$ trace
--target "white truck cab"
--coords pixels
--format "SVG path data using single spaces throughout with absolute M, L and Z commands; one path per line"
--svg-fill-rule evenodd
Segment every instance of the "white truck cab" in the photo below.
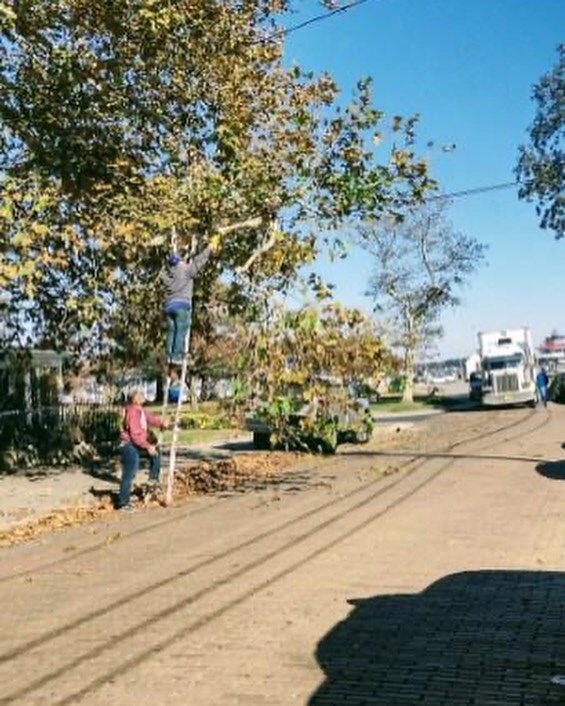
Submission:
M 482 379 L 482 400 L 483 404 L 492 406 L 514 404 L 529 404 L 535 407 L 536 401 L 535 376 L 535 364 L 531 333 L 527 327 L 479 333 L 479 350 L 481 359 Z

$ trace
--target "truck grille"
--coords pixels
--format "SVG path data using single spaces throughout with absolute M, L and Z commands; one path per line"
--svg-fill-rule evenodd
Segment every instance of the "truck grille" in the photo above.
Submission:
M 503 393 L 519 391 L 519 383 L 518 376 L 514 374 L 503 374 L 505 375 L 496 376 L 495 380 L 497 393 Z

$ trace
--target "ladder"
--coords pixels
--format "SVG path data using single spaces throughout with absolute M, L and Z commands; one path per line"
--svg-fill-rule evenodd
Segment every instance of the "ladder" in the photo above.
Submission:
M 170 449 L 169 454 L 169 470 L 167 478 L 167 484 L 165 502 L 168 507 L 172 504 L 177 450 L 183 395 L 185 389 L 190 345 L 191 327 L 192 322 L 190 318 L 184 344 L 184 349 L 181 368 L 180 379 L 180 389 L 175 411 Z M 164 396 L 161 415 L 163 420 L 165 418 L 168 406 L 171 383 L 171 361 L 167 360 L 167 374 L 165 383 Z M 172 227 L 171 248 L 172 252 L 176 254 L 178 251 L 178 238 L 176 228 Z M 162 445 L 163 432 L 161 431 L 159 438 L 159 445 Z M 192 311 L 192 302 L 189 302 L 189 311 Z
M 169 457 L 169 470 L 167 479 L 166 500 L 166 506 L 172 505 L 177 450 L 181 413 L 183 394 L 186 384 L 192 322 L 190 318 L 184 345 L 184 351 L 181 368 L 180 390 L 174 417 L 173 428 Z M 168 405 L 171 382 L 170 367 L 167 372 L 162 410 L 162 419 L 166 414 Z M 236 228 L 249 227 L 255 227 L 261 224 L 261 218 L 253 218 L 241 223 L 237 224 Z M 176 228 L 173 227 L 171 236 L 171 251 L 176 254 L 178 250 L 178 238 Z M 242 271 L 248 269 L 258 256 L 266 248 L 262 248 L 253 255 L 242 269 Z M 233 225 L 219 229 L 220 233 L 225 234 L 235 229 Z M 191 253 L 194 257 L 196 252 L 197 242 L 193 239 Z M 273 243 L 273 235 L 267 245 L 267 249 Z M 274 220 L 271 224 L 271 230 L 276 229 Z M 192 313 L 192 302 L 189 302 L 189 308 Z M 159 438 L 160 446 L 162 441 L 162 431 Z
M 183 396 L 186 386 L 186 381 L 188 366 L 191 326 L 189 325 L 186 336 L 184 346 L 180 377 L 180 388 L 175 410 L 169 456 L 169 467 L 165 500 L 167 506 L 172 504 L 177 451 Z M 161 413 L 164 420 L 167 411 L 171 386 L 170 362 L 167 361 L 169 368 L 167 372 L 162 409 Z M 159 444 L 161 445 L 163 433 L 162 430 L 159 437 Z

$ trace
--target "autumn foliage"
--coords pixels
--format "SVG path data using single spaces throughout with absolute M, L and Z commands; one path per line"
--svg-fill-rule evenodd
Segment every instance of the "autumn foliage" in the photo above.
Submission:
M 116 0 L 112 2 L 8 0 L 0 4 L 0 289 L 8 294 L 11 329 L 23 343 L 44 344 L 73 351 L 82 356 L 108 357 L 135 364 L 151 355 L 160 336 L 161 295 L 158 275 L 174 231 L 182 250 L 199 251 L 223 228 L 222 246 L 202 279 L 201 296 L 205 303 L 210 284 L 223 275 L 243 288 L 258 282 L 280 290 L 293 281 L 302 264 L 312 261 L 321 246 L 343 247 L 337 235 L 369 215 L 401 212 L 433 186 L 425 165 L 412 151 L 414 121 L 394 118 L 388 148 L 376 146 L 388 129 L 382 114 L 372 106 L 369 81 L 361 81 L 347 106 L 329 74 L 315 76 L 283 61 L 283 37 L 275 32 L 292 6 L 282 0 Z

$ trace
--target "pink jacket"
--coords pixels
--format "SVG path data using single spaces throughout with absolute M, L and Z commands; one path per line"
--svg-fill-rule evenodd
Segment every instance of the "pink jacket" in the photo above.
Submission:
M 148 413 L 139 405 L 130 404 L 125 408 L 120 439 L 122 443 L 132 443 L 138 448 L 146 450 L 150 444 L 147 439 L 147 433 L 148 427 L 162 428 L 163 424 L 161 420 L 158 416 Z

